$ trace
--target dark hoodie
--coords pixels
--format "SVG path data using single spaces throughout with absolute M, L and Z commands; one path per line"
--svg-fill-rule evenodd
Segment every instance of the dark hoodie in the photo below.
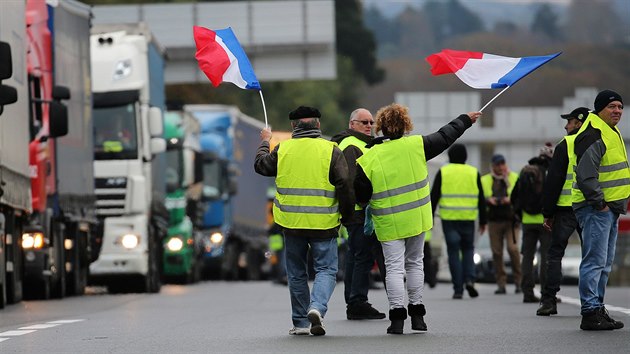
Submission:
M 349 145 L 342 151 L 347 163 L 349 179 L 352 185 L 355 178 L 356 172 L 356 161 L 363 153 L 359 148 L 353 145 Z M 367 144 L 372 143 L 373 137 L 351 129 L 347 129 L 331 137 L 331 141 L 339 144 L 347 137 L 353 136 Z M 349 223 L 357 223 L 364 224 L 365 212 L 362 210 L 355 210 L 352 218 Z M 351 192 L 354 194 L 354 187 Z
M 546 175 L 552 158 L 542 155 L 535 157 L 531 158 L 527 164 L 539 167 L 543 176 L 543 192 L 544 190 L 544 183 L 546 179 Z M 521 199 L 519 193 L 520 185 L 519 187 L 520 178 L 518 179 L 512 191 L 510 198 L 512 204 L 514 208 L 515 214 L 519 218 L 523 212 L 520 206 Z

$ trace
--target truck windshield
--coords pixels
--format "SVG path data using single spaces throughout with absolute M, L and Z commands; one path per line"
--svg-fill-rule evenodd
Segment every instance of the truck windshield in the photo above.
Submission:
M 212 161 L 205 161 L 203 166 L 204 186 L 204 194 L 212 194 L 221 195 L 223 191 L 223 187 L 225 183 L 224 176 L 222 172 L 222 166 L 219 160 Z
M 96 160 L 123 159 L 136 159 L 138 156 L 138 141 L 137 136 L 135 105 L 132 103 L 121 106 L 94 108 L 93 112 L 94 134 L 94 151 Z
M 165 176 L 166 174 L 167 189 L 173 191 L 181 187 L 182 183 L 183 168 L 182 153 L 182 149 L 174 149 L 170 150 L 167 150 L 166 155 L 167 164 L 166 171 Z

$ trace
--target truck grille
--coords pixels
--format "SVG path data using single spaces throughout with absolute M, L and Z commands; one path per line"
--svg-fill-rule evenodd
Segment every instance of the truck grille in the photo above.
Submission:
M 110 177 L 106 178 L 95 178 L 95 191 L 97 199 L 96 205 L 97 207 L 97 215 L 102 217 L 113 216 L 120 216 L 124 214 L 125 208 L 125 202 L 127 182 L 127 178 L 123 177 Z

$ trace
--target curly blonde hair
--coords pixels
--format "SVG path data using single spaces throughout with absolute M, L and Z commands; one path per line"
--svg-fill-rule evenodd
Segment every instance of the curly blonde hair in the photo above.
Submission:
M 413 124 L 410 117 L 409 118 L 408 108 L 397 103 L 393 103 L 379 109 L 376 115 L 376 132 L 382 131 L 384 135 L 393 138 L 399 138 L 413 130 Z

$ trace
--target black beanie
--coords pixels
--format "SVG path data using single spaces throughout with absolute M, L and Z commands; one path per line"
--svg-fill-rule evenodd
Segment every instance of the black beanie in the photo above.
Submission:
M 603 110 L 610 102 L 617 101 L 621 102 L 623 105 L 623 100 L 619 94 L 611 90 L 604 90 L 599 92 L 595 99 L 594 104 L 594 113 L 597 114 Z
M 450 149 L 448 151 L 449 162 L 454 163 L 465 163 L 467 158 L 467 151 L 464 145 L 462 144 L 457 143 L 452 145 Z
M 318 109 L 310 107 L 304 106 L 299 106 L 298 108 L 294 110 L 289 113 L 289 119 L 292 120 L 307 118 L 321 118 L 321 114 Z

